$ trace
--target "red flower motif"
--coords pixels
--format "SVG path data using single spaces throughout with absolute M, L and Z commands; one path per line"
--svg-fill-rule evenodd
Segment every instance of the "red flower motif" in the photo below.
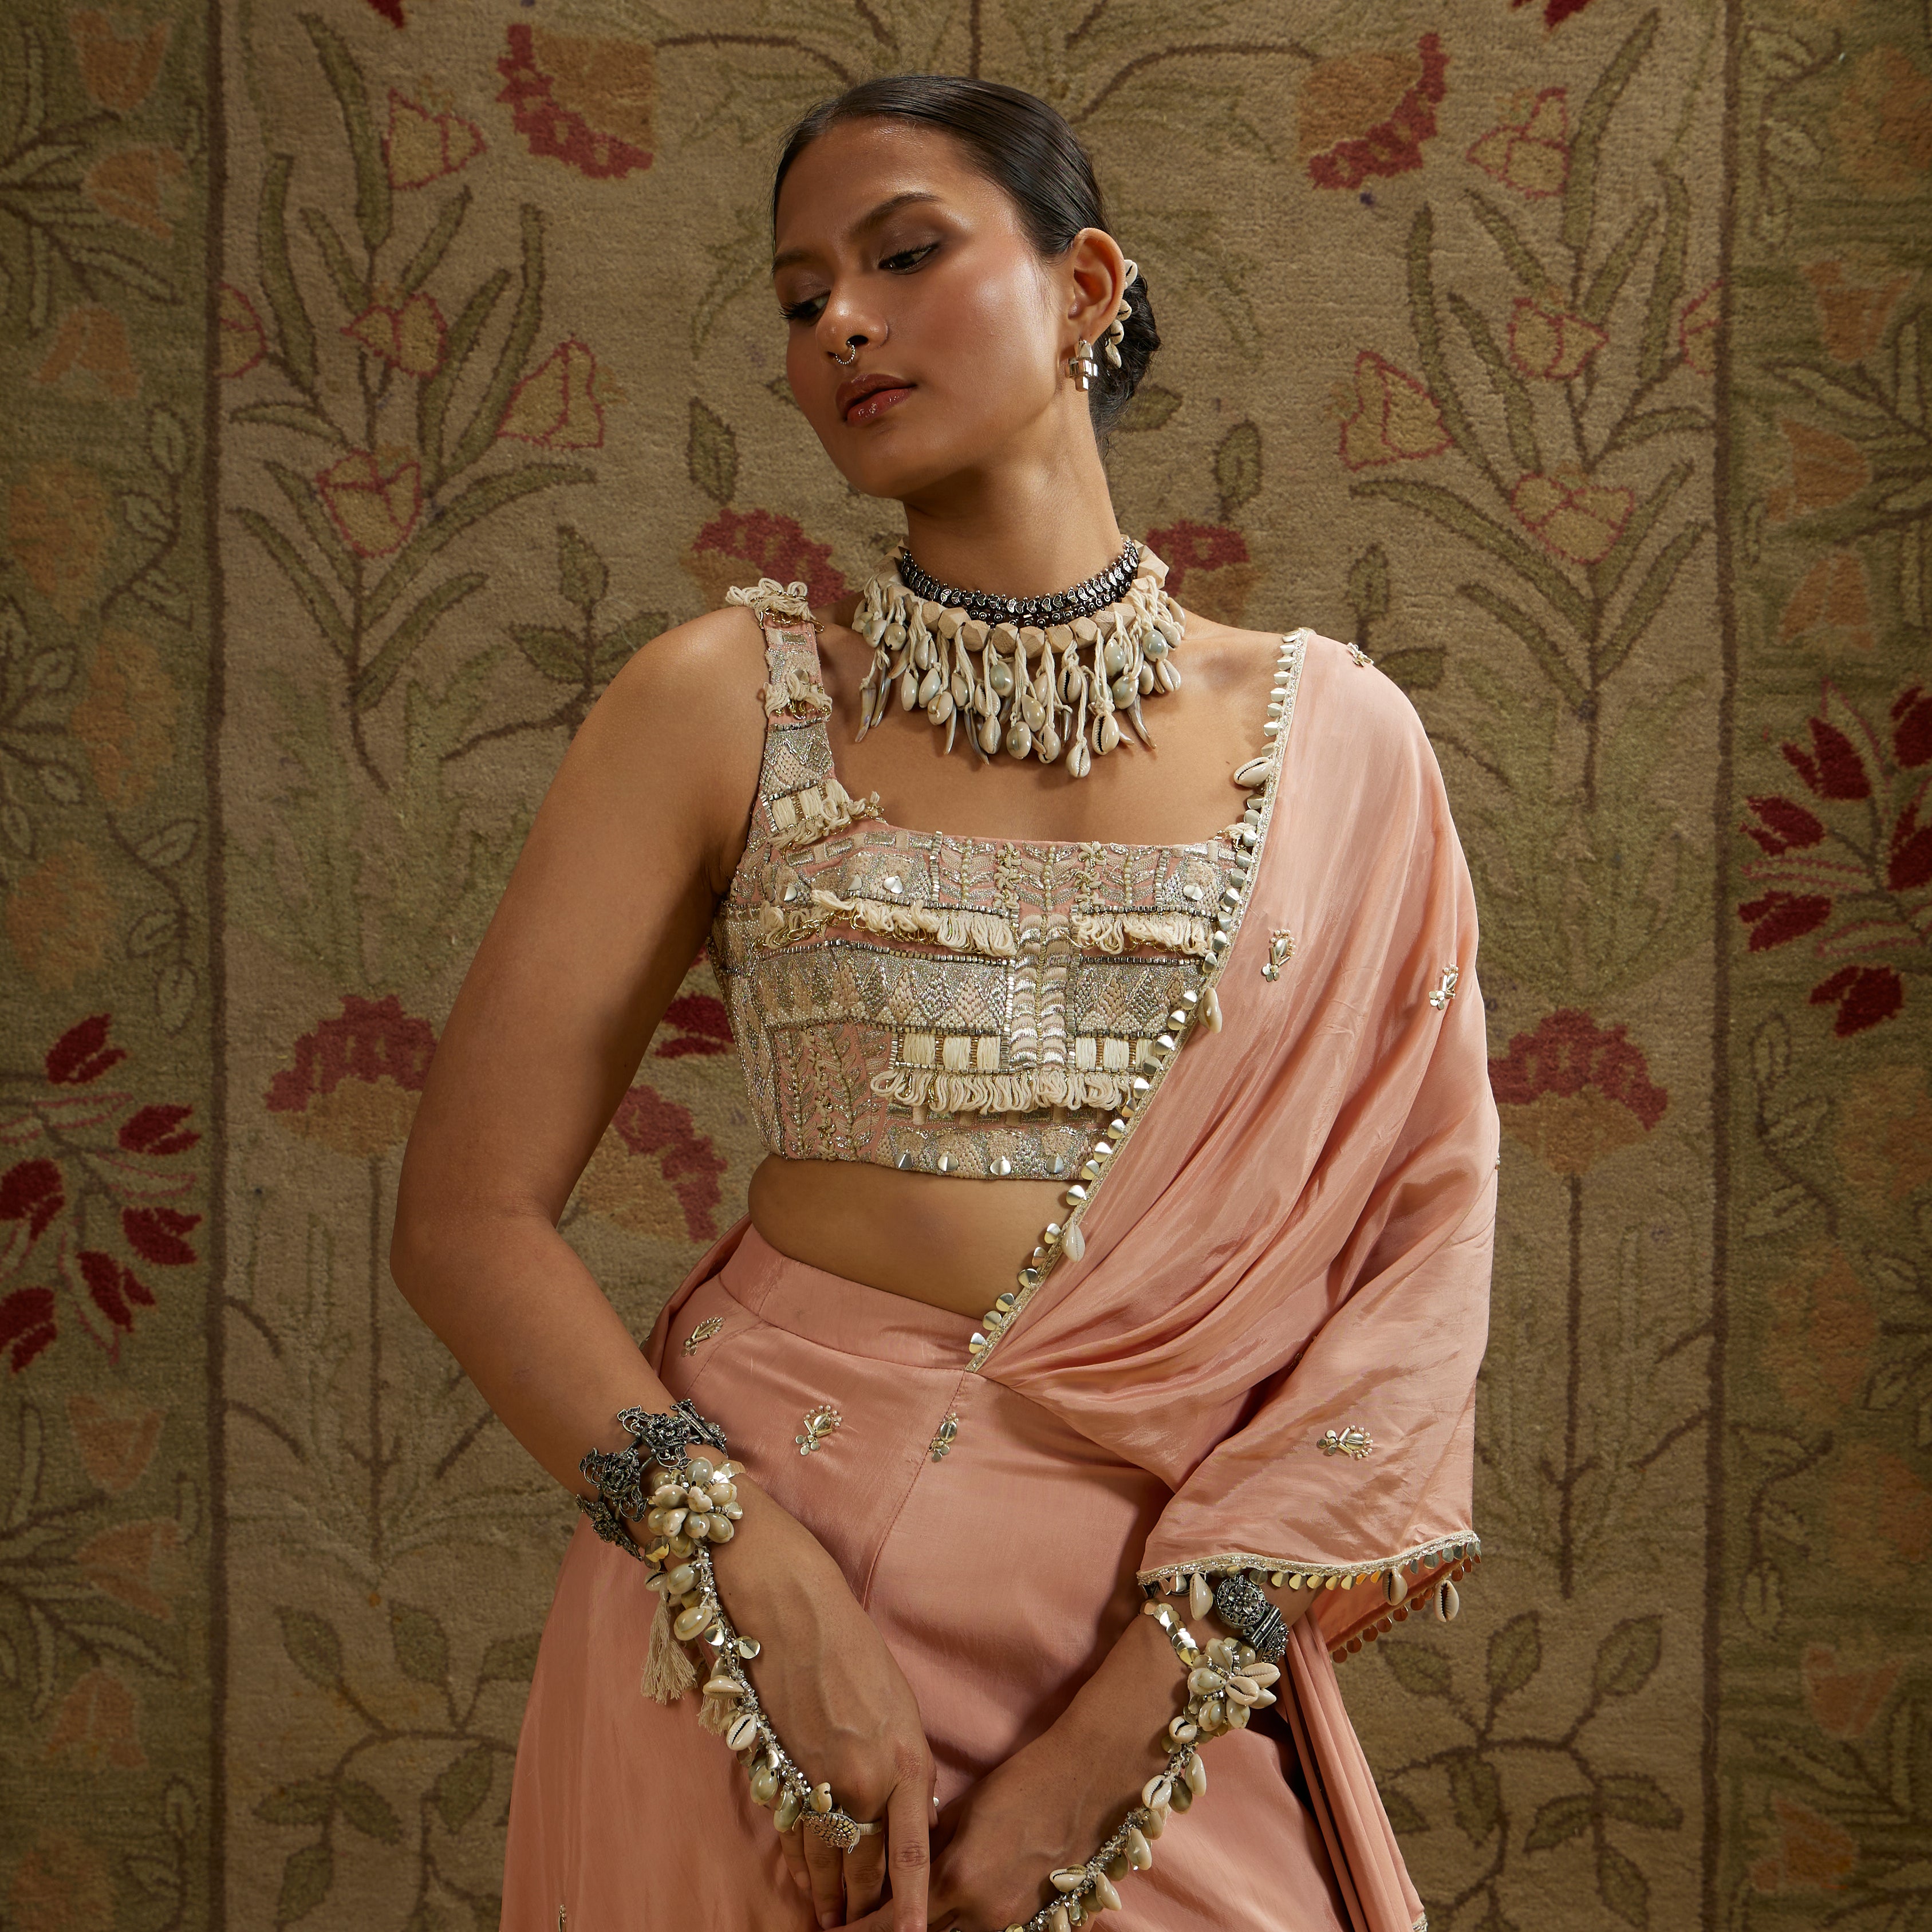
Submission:
M 217 373 L 224 379 L 233 380 L 248 372 L 260 362 L 266 352 L 266 334 L 258 315 L 247 296 L 232 284 L 223 283 L 219 290 L 216 358 Z
M 386 164 L 392 186 L 399 189 L 415 188 L 459 170 L 485 149 L 482 130 L 473 122 L 450 112 L 433 112 L 392 88 L 388 96 L 390 116 L 383 145 Z
M 275 1074 L 265 1094 L 265 1106 L 293 1131 L 348 1154 L 370 1157 L 404 1139 L 435 1048 L 435 1034 L 428 1022 L 407 1014 L 393 993 L 374 1002 L 352 994 L 342 995 L 340 1015 L 322 1022 L 294 1042 L 292 1064 Z
M 1838 1037 L 1848 1037 L 1878 1024 L 1901 1011 L 1904 1001 L 1904 986 L 1898 974 L 1889 968 L 1846 967 L 1818 985 L 1809 996 L 1812 1005 L 1836 1004 L 1838 1009 L 1832 1030 Z
M 742 512 L 727 508 L 700 530 L 690 546 L 693 560 L 710 556 L 748 566 L 758 574 L 788 583 L 802 580 L 807 584 L 808 600 L 815 607 L 838 601 L 848 589 L 843 574 L 832 565 L 830 547 L 810 540 L 795 520 L 760 508 Z
M 112 1324 L 124 1330 L 131 1331 L 134 1321 L 133 1306 L 155 1306 L 154 1295 L 130 1269 L 107 1254 L 95 1250 L 82 1250 L 76 1258 L 91 1299 Z M 195 1258 L 190 1250 L 188 1258 Z
M 420 291 L 410 296 L 400 308 L 372 306 L 341 331 L 380 359 L 414 376 L 424 377 L 434 374 L 442 362 L 446 341 L 446 324 L 434 296 Z
M 1391 462 L 1420 460 L 1439 454 L 1448 446 L 1449 439 L 1436 400 L 1422 383 L 1373 351 L 1359 351 L 1353 373 L 1354 411 L 1343 420 L 1340 448 L 1341 460 L 1352 470 Z
M 1912 770 L 1932 761 L 1932 694 L 1916 684 L 1899 694 L 1891 708 L 1894 754 L 1900 766 Z
M 1566 466 L 1546 475 L 1525 475 L 1518 480 L 1510 502 L 1520 520 L 1557 554 L 1586 565 L 1599 562 L 1612 548 L 1634 508 L 1634 494 L 1627 488 L 1608 488 L 1589 482 L 1580 470 Z
M 152 1105 L 140 1109 L 121 1126 L 116 1138 L 123 1150 L 164 1156 L 184 1151 L 197 1144 L 201 1136 L 197 1131 L 180 1126 L 194 1111 L 190 1106 L 176 1105 Z
M 1210 526 L 1182 518 L 1172 525 L 1149 531 L 1146 542 L 1169 567 L 1166 586 L 1170 594 L 1178 596 L 1190 572 L 1214 571 L 1251 561 L 1246 541 L 1240 531 L 1225 526 Z
M 375 12 L 398 28 L 404 28 L 406 25 L 401 0 L 368 0 L 368 3 Z
M 37 1158 L 19 1162 L 0 1178 L 0 1222 L 26 1222 L 28 1244 L 37 1240 L 66 1203 L 61 1168 L 51 1160 Z
M 1371 176 L 1390 177 L 1421 167 L 1424 158 L 1420 144 L 1438 132 L 1436 108 L 1445 98 L 1448 57 L 1438 34 L 1432 32 L 1422 34 L 1416 49 L 1420 71 L 1385 116 L 1307 158 L 1310 181 L 1320 188 L 1354 190 Z M 1342 108 L 1350 98 L 1360 98 L 1365 80 L 1358 61 L 1328 62 L 1309 79 L 1308 89 L 1318 88 L 1327 75 L 1332 75 L 1340 98 L 1334 104 Z M 1308 125 L 1310 108 L 1304 89 L 1304 125 Z
M 1808 721 L 1813 747 L 1809 752 L 1787 741 L 1782 748 L 1784 755 L 1816 796 L 1825 800 L 1863 800 L 1872 796 L 1871 778 L 1851 738 L 1843 730 L 1821 716 Z
M 1608 340 L 1607 333 L 1598 326 L 1566 310 L 1547 309 L 1528 296 L 1516 298 L 1513 308 L 1509 338 L 1510 359 L 1520 373 L 1534 380 L 1566 380 L 1579 374 Z
M 697 1132 L 689 1110 L 662 1098 L 648 1086 L 639 1085 L 629 1089 L 616 1110 L 611 1126 L 633 1154 L 658 1159 L 662 1175 L 679 1201 L 689 1239 L 712 1240 L 717 1233 L 714 1211 L 722 1195 L 718 1180 L 728 1167 L 708 1137 Z
M 1556 86 L 1532 94 L 1526 90 L 1510 98 L 1496 125 L 1478 139 L 1467 152 L 1466 158 L 1496 179 L 1530 198 L 1545 198 L 1561 194 L 1567 184 L 1569 158 L 1566 88 Z
M 670 1058 L 722 1054 L 730 1052 L 733 1037 L 727 1008 L 722 1000 L 709 994 L 686 994 L 673 1000 L 664 1012 L 664 1023 L 680 1030 L 680 1036 L 668 1039 L 655 1049 L 656 1057 Z
M 161 1207 L 123 1209 L 121 1219 L 123 1236 L 140 1257 L 158 1267 L 191 1264 L 198 1259 L 197 1253 L 184 1238 L 199 1224 L 202 1216 Z
M 1889 842 L 1886 880 L 1887 886 L 1894 892 L 1912 891 L 1932 882 L 1932 826 L 1921 827 L 1918 823 L 1918 800 L 1915 800 L 1904 810 L 1894 827 Z
M 1870 1668 L 1850 1667 L 1833 1648 L 1814 1644 L 1806 1649 L 1800 1667 L 1806 1702 L 1815 1721 L 1830 1736 L 1850 1742 L 1864 1736 L 1886 1702 L 1900 1672 L 1900 1660 L 1894 1656 Z
M 43 1061 L 46 1078 L 51 1084 L 84 1084 L 92 1082 L 127 1057 L 124 1050 L 106 1045 L 112 1016 L 103 1014 L 90 1017 L 66 1030 L 47 1052 Z
M 0 1300 L 0 1348 L 8 1350 L 10 1371 L 18 1374 L 57 1337 L 54 1296 L 46 1287 L 16 1290 Z
M 513 124 L 532 155 L 556 158 L 592 179 L 616 179 L 651 166 L 651 113 L 655 89 L 654 52 L 648 41 L 570 37 L 520 22 L 508 28 L 508 51 L 496 64 L 506 84 L 496 98 L 512 107 Z
M 421 508 L 421 469 L 412 452 L 387 447 L 380 452 L 354 450 L 316 476 L 314 481 L 332 519 L 345 542 L 359 556 L 371 560 L 392 554 L 402 546 L 415 527 Z
M 1568 19 L 1584 10 L 1591 3 L 1591 0 L 1545 0 L 1544 19 L 1546 28 L 1552 29 Z M 1512 10 L 1535 3 L 1534 0 L 1511 0 Z
M 580 341 L 572 340 L 561 344 L 541 366 L 522 379 L 512 394 L 496 430 L 497 436 L 515 437 L 546 448 L 577 448 L 601 447 L 604 435 L 602 411 L 596 393 L 596 362 L 592 350 Z
M 1640 1140 L 1660 1122 L 1668 1106 L 1668 1092 L 1651 1081 L 1645 1055 L 1621 1024 L 1604 1029 L 1585 1011 L 1566 1007 L 1548 1015 L 1535 1030 L 1513 1037 L 1507 1057 L 1489 1063 L 1492 1091 L 1509 1130 L 1559 1174 L 1580 1176 L 1610 1152 Z
M 1808 848 L 1821 842 L 1826 834 L 1823 824 L 1809 812 L 1781 796 L 1773 795 L 1748 798 L 1748 804 L 1760 817 L 1761 825 L 1745 824 L 1741 828 L 1768 854 L 1775 856 L 1789 850 Z
M 1833 902 L 1828 896 L 1796 895 L 1773 890 L 1757 899 L 1738 905 L 1739 918 L 1752 928 L 1748 947 L 1753 952 L 1766 950 L 1790 942 L 1816 929 L 1831 916 Z

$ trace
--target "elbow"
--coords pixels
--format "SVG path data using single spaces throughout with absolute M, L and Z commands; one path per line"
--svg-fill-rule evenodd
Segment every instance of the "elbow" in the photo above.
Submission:
M 417 1312 L 429 1319 L 439 1276 L 438 1257 L 448 1255 L 450 1244 L 443 1217 L 413 1177 L 406 1160 L 396 1196 L 388 1256 L 388 1270 L 397 1289 Z

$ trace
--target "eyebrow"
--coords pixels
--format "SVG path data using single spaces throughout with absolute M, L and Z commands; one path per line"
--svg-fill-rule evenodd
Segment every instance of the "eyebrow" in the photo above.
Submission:
M 879 226 L 894 213 L 908 205 L 940 201 L 940 196 L 928 190 L 907 190 L 886 200 L 854 223 L 848 232 L 848 239 L 855 240 Z M 775 256 L 771 264 L 772 274 L 808 259 L 810 250 L 794 248 Z

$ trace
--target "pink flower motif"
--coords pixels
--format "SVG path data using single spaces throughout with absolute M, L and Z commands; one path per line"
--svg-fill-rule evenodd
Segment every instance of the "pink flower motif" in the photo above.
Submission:
M 728 1163 L 716 1154 L 710 1138 L 697 1131 L 690 1112 L 643 1084 L 632 1088 L 619 1104 L 610 1124 L 632 1155 L 656 1160 L 663 1178 L 679 1202 L 688 1238 L 694 1240 L 715 1239 L 717 1233 L 715 1210 L 722 1196 L 719 1182 Z
M 1739 919 L 1751 928 L 1748 950 L 1758 952 L 1786 944 L 1817 929 L 1830 918 L 1834 903 L 1829 896 L 1793 894 L 1780 890 L 1770 890 L 1756 899 L 1739 904 Z
M 1566 1008 L 1550 1013 L 1534 1030 L 1513 1037 L 1507 1057 L 1489 1063 L 1492 1089 L 1507 1129 L 1556 1173 L 1580 1176 L 1610 1153 L 1640 1141 L 1659 1123 L 1667 1108 L 1668 1092 L 1651 1081 L 1645 1055 L 1622 1024 L 1603 1028 L 1583 1010 Z
M 1812 1005 L 1836 1005 L 1838 1011 L 1832 1029 L 1835 1036 L 1850 1037 L 1898 1015 L 1904 1004 L 1904 985 L 1899 974 L 1890 968 L 1846 967 L 1814 988 L 1808 1000 Z
M 45 1078 L 51 1085 L 75 1085 L 90 1084 L 128 1057 L 124 1049 L 107 1045 L 112 1016 L 103 1013 L 82 1021 L 65 1031 L 48 1050 L 43 1061 Z
M 450 112 L 435 112 L 408 99 L 392 88 L 389 94 L 389 122 L 382 146 L 391 185 L 398 189 L 416 188 L 458 171 L 485 150 L 482 130 L 473 122 Z
M 1448 447 L 1449 440 L 1436 398 L 1422 383 L 1375 352 L 1359 351 L 1353 374 L 1354 410 L 1342 422 L 1340 449 L 1342 462 L 1354 471 L 1390 462 L 1421 460 L 1438 454 Z
M 1826 800 L 1858 801 L 1869 798 L 1872 793 L 1871 776 L 1851 738 L 1844 730 L 1821 716 L 1808 720 L 1811 745 L 1808 750 L 1787 741 L 1781 748 L 1784 756 L 1816 796 Z
M 341 1012 L 296 1040 L 291 1064 L 274 1074 L 263 1102 L 292 1131 L 353 1156 L 371 1157 L 400 1144 L 406 1137 L 436 1048 L 435 1034 L 428 1022 L 406 1013 L 396 994 L 373 1001 L 352 994 L 341 996 Z
M 1510 331 L 1510 352 L 1511 362 L 1522 374 L 1535 380 L 1566 380 L 1579 374 L 1609 339 L 1605 330 L 1569 311 L 1547 309 L 1528 297 L 1518 297 L 1514 303 Z
M 842 573 L 832 564 L 830 547 L 811 540 L 796 520 L 760 508 L 741 512 L 727 508 L 702 527 L 692 542 L 688 566 L 705 582 L 712 573 L 705 566 L 713 560 L 722 564 L 726 583 L 739 580 L 740 571 L 758 577 L 770 576 L 782 583 L 804 580 L 809 601 L 815 608 L 836 602 L 845 595 L 848 586 Z M 722 602 L 722 588 L 712 602 Z
M 57 1337 L 55 1299 L 51 1289 L 38 1287 L 16 1289 L 0 1299 L 0 1348 L 8 1351 L 10 1372 L 19 1374 Z
M 408 297 L 400 308 L 372 306 L 341 331 L 381 360 L 413 376 L 424 377 L 434 374 L 442 362 L 446 338 L 445 321 L 433 296 L 420 291 Z
M 1509 99 L 1496 124 L 1468 148 L 1466 158 L 1497 180 L 1530 198 L 1546 198 L 1562 193 L 1567 183 L 1569 155 L 1566 88 L 1556 86 L 1532 94 L 1526 89 Z
M 314 480 L 332 521 L 345 542 L 358 555 L 370 560 L 390 555 L 400 548 L 413 530 L 421 509 L 421 467 L 412 452 L 386 446 L 379 452 L 353 451 L 316 475 Z
M 1900 694 L 1891 706 L 1894 754 L 1901 768 L 1914 769 L 1932 761 L 1932 696 L 1922 686 L 1914 685 Z
M 184 1238 L 200 1223 L 202 1216 L 162 1207 L 124 1209 L 121 1217 L 123 1236 L 140 1257 L 157 1266 L 186 1266 L 198 1259 L 197 1253 Z
M 496 434 L 553 448 L 600 448 L 604 435 L 602 407 L 596 393 L 596 364 L 593 352 L 585 344 L 573 339 L 562 343 L 544 362 L 518 383 L 506 405 Z
M 1750 796 L 1746 802 L 1759 818 L 1759 824 L 1746 824 L 1742 829 L 1768 854 L 1775 856 L 1790 850 L 1808 848 L 1822 842 L 1826 829 L 1815 816 L 1802 807 L 1778 795 Z
M 1602 487 L 1589 482 L 1580 470 L 1567 466 L 1550 473 L 1522 476 L 1512 493 L 1511 506 L 1520 520 L 1558 555 L 1586 565 L 1597 563 L 1611 550 L 1635 506 L 1634 494 L 1629 488 Z
M 1371 177 L 1391 177 L 1422 166 L 1421 143 L 1437 134 L 1436 108 L 1445 98 L 1448 56 L 1437 33 L 1422 34 L 1414 56 L 1414 79 L 1381 117 L 1338 140 L 1307 158 L 1309 177 L 1316 187 L 1353 190 Z M 1387 57 L 1344 57 L 1318 67 L 1304 88 L 1303 126 L 1305 140 L 1312 118 L 1329 119 L 1322 108 L 1342 112 L 1374 94 L 1380 70 L 1390 64 Z
M 651 166 L 652 115 L 655 90 L 654 53 L 650 42 L 625 39 L 579 38 L 520 22 L 508 28 L 508 51 L 496 64 L 506 85 L 496 98 L 512 107 L 513 124 L 532 155 L 555 158 L 592 180 L 616 179 Z
M 733 1038 L 728 1010 L 723 1001 L 712 995 L 692 993 L 671 1000 L 664 1015 L 664 1024 L 678 1031 L 655 1048 L 654 1057 L 668 1058 L 720 1055 L 730 1052 Z
M 261 362 L 266 352 L 266 336 L 260 318 L 246 294 L 229 283 L 223 283 L 219 289 L 217 344 L 215 354 L 217 371 L 223 379 L 233 380 L 250 371 Z
M 1178 596 L 1190 574 L 1216 571 L 1251 561 L 1247 542 L 1240 531 L 1226 526 L 1210 526 L 1184 519 L 1148 533 L 1147 544 L 1169 568 L 1166 587 L 1171 595 Z

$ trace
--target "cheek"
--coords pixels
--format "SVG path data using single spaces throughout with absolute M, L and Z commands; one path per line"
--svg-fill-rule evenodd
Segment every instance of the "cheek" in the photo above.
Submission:
M 786 377 L 794 400 L 815 431 L 824 439 L 836 425 L 833 406 L 838 375 L 808 327 L 788 326 L 785 358 Z
M 1030 413 L 1043 406 L 1053 393 L 1055 342 L 1035 290 L 1014 280 L 961 274 L 952 278 L 922 314 L 920 348 L 926 377 L 970 416 L 1000 418 Z

